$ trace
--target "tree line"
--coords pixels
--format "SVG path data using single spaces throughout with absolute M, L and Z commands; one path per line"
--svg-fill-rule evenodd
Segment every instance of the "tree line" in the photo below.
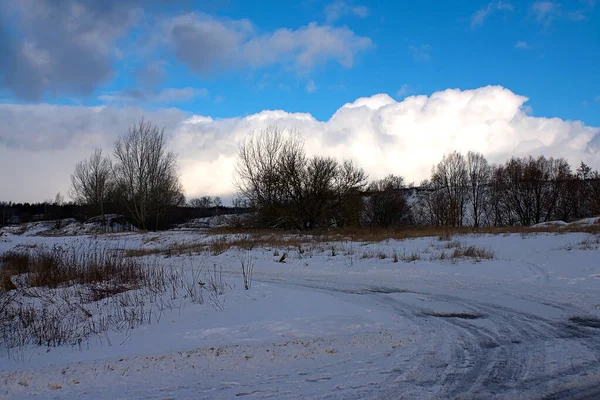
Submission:
M 513 157 L 501 165 L 491 165 L 481 153 L 471 152 L 464 155 L 456 151 L 446 155 L 432 168 L 431 177 L 416 187 L 406 184 L 402 176 L 390 175 L 383 179 L 369 182 L 363 169 L 348 160 L 340 162 L 330 157 L 307 156 L 299 133 L 269 126 L 260 133 L 253 133 L 239 145 L 236 172 L 238 194 L 256 211 L 252 222 L 254 226 L 307 230 L 318 228 L 353 226 L 384 227 L 418 225 L 447 226 L 490 226 L 529 225 L 557 219 L 566 221 L 600 214 L 600 174 L 582 162 L 575 171 L 564 158 L 528 157 Z
M 69 194 L 74 203 L 65 203 L 59 193 L 54 200 L 35 205 L 0 203 L 1 224 L 13 223 L 16 215 L 20 221 L 73 217 L 84 219 L 109 213 L 118 214 L 141 229 L 162 229 L 189 219 L 218 214 L 252 211 L 246 223 L 251 227 L 307 230 L 351 226 L 390 227 L 420 225 L 447 226 L 490 226 L 529 225 L 556 219 L 567 221 L 600 214 L 600 174 L 582 162 L 574 171 L 564 158 L 528 157 L 514 157 L 499 165 L 490 164 L 482 154 L 471 151 L 464 155 L 456 151 L 446 155 L 432 169 L 430 178 L 415 186 L 399 175 L 389 175 L 383 179 L 370 181 L 364 170 L 352 161 L 320 156 L 307 156 L 300 132 L 272 126 L 251 134 L 239 143 L 234 180 L 237 193 L 232 207 L 224 207 L 220 198 L 205 196 L 186 201 L 179 177 L 176 154 L 167 149 L 164 129 L 142 119 L 116 141 L 111 155 L 104 155 L 100 148 L 74 167 Z
M 582 162 L 574 171 L 564 158 L 547 158 L 543 156 L 512 157 L 503 164 L 491 166 L 482 154 L 471 152 L 467 153 L 466 157 L 456 151 L 446 156 L 433 168 L 431 178 L 421 184 L 424 189 L 419 195 L 414 208 L 414 216 L 417 223 L 423 224 L 449 226 L 502 226 L 521 225 L 526 226 L 552 220 L 568 221 L 600 214 L 600 174 Z

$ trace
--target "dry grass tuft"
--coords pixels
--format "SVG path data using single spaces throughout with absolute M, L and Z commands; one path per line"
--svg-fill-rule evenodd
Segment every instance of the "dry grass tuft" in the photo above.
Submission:
M 407 263 L 412 262 L 414 262 L 420 260 L 421 258 L 420 254 L 417 252 L 412 252 L 408 254 L 405 254 L 401 257 L 402 261 Z
M 494 259 L 494 254 L 491 250 L 474 246 L 469 246 L 465 247 L 461 247 L 455 248 L 451 256 L 452 259 L 458 259 L 469 258 L 474 259 L 477 261 L 484 260 L 489 260 Z

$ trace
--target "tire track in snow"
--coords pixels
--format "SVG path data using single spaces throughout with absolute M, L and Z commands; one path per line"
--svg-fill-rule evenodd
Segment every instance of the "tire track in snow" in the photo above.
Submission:
M 391 287 L 358 285 L 353 288 L 334 286 L 326 282 L 288 282 L 289 285 L 306 287 L 327 292 L 351 302 L 353 296 L 366 296 L 382 307 L 388 307 L 396 314 L 413 322 L 420 328 L 416 335 L 426 337 L 424 344 L 410 361 L 401 364 L 386 373 L 387 377 L 376 390 L 382 397 L 397 398 L 410 398 L 428 388 L 432 398 L 467 398 L 475 396 L 502 398 L 553 399 L 594 398 L 600 391 L 600 330 L 578 326 L 568 321 L 548 319 L 537 315 L 501 305 L 467 299 L 459 296 L 439 295 Z M 481 314 L 483 318 L 470 320 L 458 318 L 444 318 L 423 315 L 427 309 L 402 300 L 402 293 L 425 295 L 437 301 L 443 301 L 472 313 Z M 559 304 L 558 308 L 565 309 L 565 304 Z

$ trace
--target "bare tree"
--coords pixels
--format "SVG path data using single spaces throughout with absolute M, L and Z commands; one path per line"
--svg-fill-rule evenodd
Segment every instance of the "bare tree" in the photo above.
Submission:
M 191 207 L 200 208 L 209 208 L 213 206 L 213 201 L 211 197 L 209 196 L 203 196 L 199 198 L 194 198 L 190 199 L 189 204 Z
M 455 151 L 452 153 L 444 156 L 442 160 L 433 168 L 431 182 L 435 191 L 433 194 L 434 200 L 435 210 L 441 225 L 452 226 L 461 226 L 463 223 L 464 212 L 468 194 L 468 173 L 465 159 L 463 155 Z
M 396 226 L 406 224 L 411 221 L 410 210 L 403 192 L 405 187 L 403 177 L 393 175 L 389 175 L 383 179 L 372 182 L 367 189 L 367 196 L 364 207 L 363 218 L 368 226 L 383 227 Z
M 236 169 L 236 185 L 240 194 L 257 212 L 257 223 L 262 226 L 277 227 L 294 227 L 300 229 L 312 229 L 318 226 L 327 226 L 330 220 L 342 225 L 347 218 L 344 213 L 352 194 L 362 188 L 366 179 L 364 172 L 348 160 L 340 164 L 334 158 L 317 156 L 310 158 L 306 156 L 303 143 L 297 131 L 285 131 L 275 127 L 269 127 L 259 133 L 254 132 L 240 144 Z
M 177 171 L 176 155 L 172 152 L 167 151 L 164 130 L 153 124 L 142 119 L 138 124 L 129 129 L 128 133 L 117 140 L 114 150 L 115 163 L 114 170 L 117 183 L 122 192 L 124 203 L 131 216 L 142 229 L 146 229 L 153 215 L 155 229 L 158 229 L 160 217 L 164 214 L 168 207 L 183 204 L 185 200 Z
M 469 194 L 469 198 L 472 211 L 472 219 L 474 227 L 479 227 L 481 222 L 481 218 L 483 214 L 486 201 L 485 196 L 491 176 L 492 171 L 485 157 L 480 153 L 469 151 L 466 158 L 466 165 L 468 177 Z
M 511 212 L 516 215 L 520 223 L 526 226 L 551 219 L 554 214 L 561 192 L 561 183 L 568 178 L 570 168 L 565 160 L 546 159 L 543 155 L 535 159 L 530 156 L 526 158 L 513 158 L 506 162 L 504 169 L 504 184 L 505 192 L 504 199 Z
M 488 222 L 494 226 L 511 226 L 515 224 L 515 220 L 514 213 L 506 200 L 507 196 L 507 184 L 508 186 L 507 172 L 504 165 L 492 166 L 491 176 L 488 191 L 486 210 Z
M 73 200 L 77 204 L 90 206 L 95 213 L 99 212 L 104 219 L 104 206 L 112 189 L 113 178 L 112 173 L 112 165 L 109 158 L 103 156 L 101 149 L 95 149 L 91 156 L 87 159 L 80 162 L 76 165 L 74 173 L 71 176 L 71 186 L 69 195 Z
M 291 155 L 304 155 L 303 143 L 297 131 L 286 131 L 276 126 L 270 126 L 259 132 L 254 132 L 247 138 L 239 144 L 236 168 L 236 177 L 235 184 L 241 197 L 245 199 L 249 205 L 257 210 L 258 225 L 274 227 L 280 226 L 286 222 L 285 214 L 282 206 L 285 197 L 290 197 L 290 193 L 284 193 L 290 190 L 282 185 L 282 175 L 295 176 L 289 172 L 281 169 L 291 167 Z

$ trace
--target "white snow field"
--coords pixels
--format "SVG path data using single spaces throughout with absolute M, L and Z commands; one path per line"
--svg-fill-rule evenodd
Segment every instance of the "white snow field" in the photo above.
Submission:
M 30 344 L 10 348 L 0 343 L 0 398 L 167 399 L 299 399 L 600 399 L 600 236 L 588 233 L 547 233 L 484 235 L 456 235 L 450 238 L 428 237 L 370 243 L 342 240 L 323 242 L 288 235 L 289 245 L 281 244 L 284 237 L 276 236 L 272 246 L 264 240 L 249 250 L 235 247 L 215 251 L 214 244 L 242 238 L 243 234 L 214 236 L 206 232 L 175 230 L 166 232 L 67 236 L 40 236 L 40 227 L 33 231 L 5 230 L 0 237 L 0 253 L 35 246 L 103 246 L 120 249 L 144 249 L 148 260 L 157 260 L 155 267 L 176 271 L 202 290 L 204 303 L 194 302 L 184 289 L 169 290 L 144 305 L 149 320 L 133 327 L 112 325 L 106 332 L 90 335 L 75 345 L 50 346 Z M 255 267 L 251 290 L 244 290 L 239 259 L 253 260 Z M 112 311 L 101 301 L 80 304 L 92 319 Z M 222 269 L 224 294 L 212 294 L 205 281 Z M 474 257 L 451 254 L 470 247 L 477 250 Z M 213 244 L 212 251 L 198 251 L 200 243 Z M 152 250 L 172 247 L 172 252 L 152 254 Z

